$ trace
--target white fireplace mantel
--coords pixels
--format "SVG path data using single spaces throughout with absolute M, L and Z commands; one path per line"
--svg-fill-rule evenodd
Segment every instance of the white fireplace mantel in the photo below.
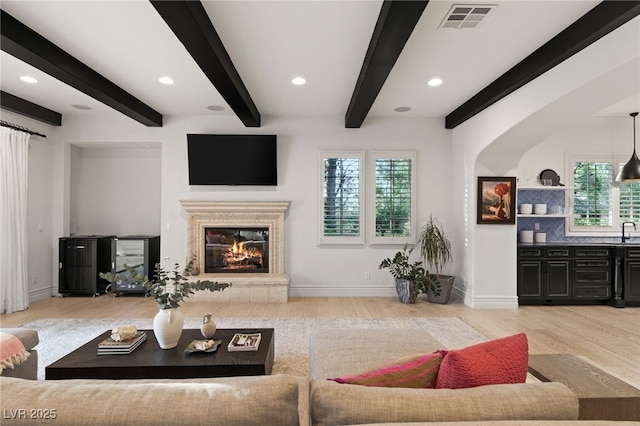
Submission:
M 196 256 L 196 263 L 200 270 L 204 272 L 205 250 L 205 227 L 259 227 L 268 228 L 270 244 L 269 259 L 269 273 L 255 273 L 241 274 L 227 273 L 203 274 L 198 278 L 227 282 L 231 282 L 232 286 L 224 291 L 215 293 L 199 292 L 189 298 L 200 301 L 207 297 L 236 301 L 257 302 L 286 302 L 288 298 L 289 277 L 285 274 L 284 261 L 284 220 L 290 201 L 218 201 L 196 200 L 179 200 L 187 214 L 188 225 L 187 234 L 187 254 Z

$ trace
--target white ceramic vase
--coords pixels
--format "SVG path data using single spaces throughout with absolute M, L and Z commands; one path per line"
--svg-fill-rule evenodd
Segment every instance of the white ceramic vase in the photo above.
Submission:
M 172 308 L 170 309 L 160 309 L 154 318 L 153 323 L 153 330 L 156 338 L 161 349 L 171 349 L 176 347 L 182 332 L 184 322 L 182 313 L 178 309 Z
M 213 313 L 208 313 L 203 316 L 203 322 L 201 328 L 201 334 L 207 339 L 211 339 L 215 333 L 217 328 L 215 322 L 211 318 Z

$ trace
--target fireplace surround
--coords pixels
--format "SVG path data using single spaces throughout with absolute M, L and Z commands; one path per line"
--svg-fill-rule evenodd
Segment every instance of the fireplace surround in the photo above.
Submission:
M 197 200 L 179 200 L 187 214 L 187 254 L 196 256 L 196 264 L 200 271 L 205 271 L 207 235 L 207 229 L 227 228 L 246 229 L 266 228 L 269 236 L 267 273 L 252 273 L 246 274 L 229 272 L 215 273 L 202 273 L 198 278 L 218 281 L 231 282 L 232 286 L 221 292 L 197 292 L 185 300 L 200 301 L 268 302 L 284 303 L 288 301 L 289 279 L 284 270 L 284 220 L 290 201 L 219 201 Z

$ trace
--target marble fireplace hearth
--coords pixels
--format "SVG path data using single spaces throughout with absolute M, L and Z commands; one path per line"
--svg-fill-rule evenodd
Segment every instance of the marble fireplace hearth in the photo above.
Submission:
M 284 220 L 290 201 L 223 201 L 179 200 L 187 214 L 187 253 L 196 254 L 196 264 L 201 271 L 205 271 L 205 254 L 206 238 L 205 233 L 207 228 L 268 228 L 269 242 L 268 273 L 202 273 L 196 278 L 224 282 L 231 282 L 232 286 L 221 292 L 210 292 L 206 291 L 196 292 L 184 301 L 208 302 L 213 301 L 248 302 L 263 303 L 267 302 L 278 303 L 286 303 L 288 299 L 289 278 L 284 269 Z

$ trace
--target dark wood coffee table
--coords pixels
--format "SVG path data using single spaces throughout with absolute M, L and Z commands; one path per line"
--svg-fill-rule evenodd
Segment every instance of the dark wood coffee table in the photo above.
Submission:
M 198 329 L 184 329 L 176 348 L 165 350 L 160 348 L 152 330 L 144 330 L 147 334 L 147 339 L 129 355 L 97 355 L 97 344 L 111 334 L 109 330 L 62 358 L 46 367 L 45 372 L 45 380 L 66 379 L 174 379 L 220 377 L 263 375 L 271 374 L 274 356 L 274 329 L 217 329 L 214 339 L 222 341 L 216 352 L 208 353 L 186 353 L 185 348 L 194 340 L 204 340 Z M 257 351 L 239 352 L 229 352 L 226 347 L 235 333 L 262 333 L 262 338 Z

